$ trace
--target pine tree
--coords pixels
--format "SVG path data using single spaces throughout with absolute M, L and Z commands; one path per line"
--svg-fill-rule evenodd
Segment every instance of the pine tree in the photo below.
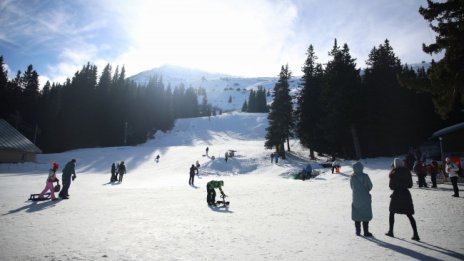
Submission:
M 246 100 L 245 100 L 242 106 L 241 111 L 244 112 L 248 112 L 248 105 Z
M 281 67 L 281 71 L 279 75 L 279 78 L 274 87 L 273 96 L 273 101 L 271 105 L 271 109 L 268 115 L 269 127 L 266 129 L 265 146 L 268 149 L 276 148 L 276 152 L 285 160 L 285 153 L 284 144 L 287 140 L 287 149 L 290 150 L 288 142 L 293 127 L 292 106 L 292 101 L 289 88 L 289 81 L 291 77 L 291 73 L 286 65 Z
M 335 38 L 333 49 L 328 54 L 334 58 L 327 64 L 324 77 L 324 87 L 321 92 L 321 99 L 325 116 L 321 124 L 324 129 L 324 137 L 323 141 L 326 145 L 323 152 L 333 155 L 339 155 L 348 158 L 354 158 L 356 153 L 356 139 L 352 133 L 356 133 L 357 114 L 359 109 L 361 94 L 360 90 L 361 82 L 359 71 L 356 67 L 355 59 L 350 56 L 348 45 L 344 44 L 342 48 L 339 47 Z
M 461 0 L 449 0 L 445 2 L 435 2 L 427 0 L 428 7 L 420 7 L 419 12 L 430 24 L 431 29 L 437 33 L 435 42 L 429 45 L 423 44 L 423 52 L 430 54 L 444 52 L 444 58 L 437 62 L 433 62 L 431 67 L 427 74 L 427 79 L 431 82 L 426 84 L 421 84 L 422 80 L 418 82 L 413 82 L 403 79 L 403 82 L 412 88 L 432 94 L 436 110 L 443 119 L 448 118 L 449 114 L 454 111 L 460 111 L 464 106 L 464 25 L 464 2 Z
M 322 64 L 316 64 L 317 57 L 315 53 L 312 45 L 309 45 L 307 52 L 307 58 L 302 69 L 303 75 L 301 79 L 300 90 L 298 98 L 297 97 L 298 105 L 295 114 L 295 118 L 297 119 L 296 130 L 297 135 L 302 145 L 310 149 L 310 156 L 313 160 L 315 158 L 314 149 L 324 146 L 319 143 L 320 139 L 321 141 L 323 130 L 320 128 L 323 115 L 322 112 L 322 105 L 320 102 L 320 95 L 322 86 L 323 74 Z
M 0 56 L 0 118 L 2 118 L 6 119 L 12 111 L 11 110 L 11 103 L 13 98 L 8 88 L 8 72 L 5 67 L 3 56 Z
M 425 139 L 431 134 L 430 126 L 434 125 L 437 119 L 430 110 L 432 106 L 428 97 L 423 94 L 417 94 L 401 86 L 398 80 L 398 75 L 408 75 L 408 77 L 416 77 L 414 70 L 401 65 L 401 61 L 395 54 L 387 38 L 384 43 L 372 49 L 366 62 L 368 66 L 363 77 L 364 92 L 366 99 L 366 103 L 363 125 L 361 132 L 363 139 L 363 150 L 367 156 L 383 156 L 398 155 L 407 151 L 408 147 Z

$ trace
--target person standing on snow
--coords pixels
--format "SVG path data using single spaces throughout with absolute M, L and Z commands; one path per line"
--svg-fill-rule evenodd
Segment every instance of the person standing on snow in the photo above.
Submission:
M 390 213 L 389 218 L 389 230 L 385 235 L 392 237 L 394 237 L 393 231 L 394 223 L 394 214 L 403 214 L 407 215 L 412 227 L 413 231 L 413 235 L 412 240 L 420 241 L 417 230 L 416 222 L 413 216 L 414 212 L 414 207 L 411 195 L 409 190 L 413 185 L 412 176 L 410 171 L 406 168 L 404 163 L 401 159 L 395 158 L 393 164 L 394 167 L 391 171 L 389 175 L 390 180 L 389 187 L 394 191 L 390 197 L 391 199 L 389 209 Z
M 436 178 L 440 170 L 439 167 L 438 162 L 435 160 L 433 160 L 430 166 L 430 171 L 432 184 L 432 188 L 437 188 L 437 183 Z
M 194 165 L 193 163 L 190 168 L 189 177 L 189 185 L 194 186 L 194 178 L 196 172 L 198 175 L 198 170 Z
M 63 187 L 59 193 L 59 197 L 63 199 L 68 199 L 69 195 L 68 191 L 71 184 L 71 178 L 74 182 L 75 177 L 76 179 L 75 166 L 76 161 L 77 160 L 73 159 L 72 160 L 68 162 L 65 166 L 62 171 L 62 177 Z
M 413 169 L 416 174 L 416 175 L 418 178 L 418 185 L 421 189 L 423 187 L 427 188 L 428 187 L 426 183 L 425 176 L 427 175 L 425 166 L 424 165 L 422 161 L 418 160 L 417 160 L 414 165 Z
M 116 173 L 116 168 L 115 163 L 112 163 L 111 168 L 111 177 L 110 182 L 115 182 L 117 180 Z
M 453 197 L 459 197 L 459 189 L 457 184 L 458 178 L 458 174 L 459 168 L 456 164 L 451 161 L 451 158 L 447 157 L 445 160 L 446 164 L 445 166 L 445 170 L 449 177 L 452 183 L 454 192 Z
M 121 183 L 123 179 L 124 174 L 126 174 L 126 168 L 124 164 L 124 161 L 121 161 L 121 162 L 118 166 L 119 179 L 119 183 Z
M 60 179 L 56 178 L 56 172 L 59 166 L 58 163 L 54 162 L 53 161 L 52 167 L 49 171 L 48 177 L 47 178 L 45 187 L 39 196 L 39 199 L 43 199 L 45 194 L 49 189 L 50 193 L 51 200 L 57 200 L 54 193 L 54 187 L 53 183 L 56 181 L 59 185 L 59 180 Z
M 199 172 L 200 164 L 198 160 L 197 160 L 195 164 L 195 166 L 197 170 L 197 176 L 199 176 Z
M 209 147 L 207 147 L 206 150 L 206 156 L 209 157 L 208 153 L 209 151 Z
M 373 215 L 372 212 L 372 202 L 370 192 L 373 186 L 371 181 L 368 175 L 363 172 L 363 167 L 362 163 L 358 161 L 352 166 L 354 172 L 350 179 L 350 184 L 352 191 L 352 219 L 355 223 L 356 235 L 360 236 L 361 232 L 361 221 L 363 226 L 364 236 L 371 237 L 372 235 L 369 231 L 369 221 L 372 220 Z
M 215 189 L 217 188 L 219 189 L 222 196 L 225 197 L 225 195 L 221 187 L 224 186 L 224 182 L 222 180 L 220 181 L 213 180 L 208 182 L 206 187 L 207 189 L 207 201 L 208 205 L 215 205 L 216 203 L 215 199 L 216 195 Z

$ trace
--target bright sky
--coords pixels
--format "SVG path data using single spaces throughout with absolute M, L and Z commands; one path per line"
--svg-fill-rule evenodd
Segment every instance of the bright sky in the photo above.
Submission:
M 0 0 L 0 52 L 12 76 L 19 70 L 24 71 L 30 63 L 38 71 L 42 86 L 47 79 L 61 83 L 88 62 L 96 64 L 100 71 L 105 64 L 125 66 L 128 76 L 166 64 L 171 64 L 240 76 L 278 76 L 281 65 L 288 64 L 294 75 L 301 75 L 301 70 L 309 44 L 313 44 L 320 63 L 329 61 L 328 54 L 336 37 L 339 44 L 347 43 L 359 67 L 364 67 L 369 52 L 388 38 L 396 54 L 403 63 L 418 63 L 436 58 L 422 52 L 422 43 L 432 43 L 435 35 L 418 11 L 420 6 L 426 6 L 426 0 L 252 0 L 145 0 L 74 0 Z

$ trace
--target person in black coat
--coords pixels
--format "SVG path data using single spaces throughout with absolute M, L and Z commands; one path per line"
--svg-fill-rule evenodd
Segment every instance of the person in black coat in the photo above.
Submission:
M 117 180 L 116 173 L 116 168 L 115 163 L 112 163 L 111 168 L 111 177 L 110 182 L 115 182 Z
M 124 174 L 126 174 L 126 167 L 123 160 L 122 162 L 121 160 L 121 162 L 118 166 L 119 182 L 121 183 L 123 179 Z
M 194 166 L 196 165 L 192 164 L 190 170 L 189 185 L 194 186 L 194 178 L 196 172 L 198 175 L 198 169 Z
M 418 235 L 417 228 L 415 220 L 413 216 L 414 212 L 414 207 L 411 195 L 409 191 L 413 184 L 411 172 L 406 168 L 404 163 L 401 159 L 395 158 L 393 164 L 394 167 L 391 171 L 389 175 L 390 179 L 389 186 L 393 191 L 391 198 L 389 209 L 390 213 L 389 218 L 389 230 L 386 234 L 387 236 L 394 237 L 393 231 L 394 223 L 394 214 L 403 214 L 407 215 L 412 227 L 414 233 L 412 239 L 417 241 L 421 240 Z

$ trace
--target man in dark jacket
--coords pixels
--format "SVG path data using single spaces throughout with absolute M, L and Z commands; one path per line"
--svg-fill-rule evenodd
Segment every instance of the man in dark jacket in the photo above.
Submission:
M 77 160 L 73 159 L 67 163 L 63 169 L 62 179 L 63 187 L 59 193 L 59 197 L 63 199 L 68 199 L 69 197 L 68 191 L 71 183 L 71 177 L 73 181 L 76 177 L 75 170 L 75 165 L 76 161 Z
M 123 177 L 126 172 L 126 168 L 124 162 L 125 161 L 121 161 L 121 162 L 118 167 L 119 178 L 119 182 L 121 183 L 123 179 Z
M 198 175 L 198 168 L 193 165 L 195 164 L 192 164 L 190 170 L 189 185 L 194 186 L 194 178 L 196 172 Z

